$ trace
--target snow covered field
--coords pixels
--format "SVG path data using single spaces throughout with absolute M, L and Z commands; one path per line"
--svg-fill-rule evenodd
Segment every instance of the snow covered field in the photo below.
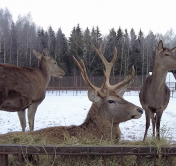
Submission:
M 88 98 L 86 91 L 79 92 L 69 91 L 64 91 L 62 92 L 46 92 L 46 96 L 44 100 L 38 108 L 37 112 L 36 112 L 34 128 L 37 130 L 43 128 L 54 126 L 59 126 L 78 125 L 82 123 L 85 119 L 91 105 L 91 103 Z M 172 141 L 176 141 L 176 93 L 174 96 L 170 98 L 170 101 L 167 108 L 164 112 L 161 121 L 161 133 L 168 137 L 168 139 L 172 138 Z M 142 140 L 143 138 L 145 127 L 145 112 L 140 119 L 129 120 L 129 121 L 120 124 L 120 128 L 122 133 L 122 139 L 127 140 Z M 14 113 L 10 112 L 0 111 L 0 134 L 1 134 L 13 131 L 21 131 L 21 128 L 17 113 L 15 111 Z M 134 92 L 126 92 L 124 96 L 125 99 L 141 107 L 139 100 L 138 91 Z M 151 134 L 152 127 L 150 126 L 149 130 L 148 135 L 152 135 Z M 27 130 L 29 130 L 28 123 L 27 125 Z

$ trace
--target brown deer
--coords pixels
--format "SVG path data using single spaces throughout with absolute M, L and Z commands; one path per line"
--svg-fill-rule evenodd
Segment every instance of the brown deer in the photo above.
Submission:
M 92 136 L 91 138 L 98 139 L 112 140 L 119 141 L 121 133 L 120 131 L 119 124 L 128 120 L 140 118 L 143 112 L 143 109 L 127 101 L 121 96 L 126 88 L 126 84 L 129 84 L 133 77 L 135 72 L 133 67 L 131 76 L 120 82 L 115 85 L 110 85 L 109 79 L 112 68 L 117 56 L 117 51 L 115 47 L 114 56 L 111 62 L 108 63 L 101 52 L 102 46 L 98 49 L 94 48 L 101 59 L 105 65 L 105 69 L 104 73 L 105 79 L 101 87 L 99 88 L 94 86 L 89 80 L 86 70 L 86 67 L 81 59 L 80 64 L 74 57 L 74 59 L 78 66 L 81 72 L 81 74 L 84 80 L 90 87 L 88 91 L 88 97 L 91 102 L 92 100 L 92 105 L 85 120 L 81 125 L 77 126 L 64 126 L 52 127 L 43 129 L 29 133 L 25 134 L 38 135 L 51 143 L 59 143 L 63 141 L 66 136 L 73 137 L 80 139 Z M 4 137 L 5 139 L 15 133 L 7 133 L 9 134 L 1 135 L 0 137 L 1 141 Z
M 48 55 L 47 49 L 43 49 L 43 54 L 41 54 L 33 50 L 33 52 L 38 59 L 40 60 L 39 67 L 38 69 L 25 67 L 18 67 L 13 65 L 0 63 L 0 110 L 12 112 L 18 112 L 18 114 L 22 129 L 22 131 L 25 131 L 26 123 L 25 113 L 25 109 L 28 108 L 28 115 L 29 125 L 30 131 L 33 131 L 34 127 L 34 119 L 35 115 L 38 105 L 42 102 L 45 97 L 45 92 L 51 77 L 52 76 L 60 78 L 63 74 L 64 76 L 64 71 L 59 67 L 58 66 L 56 62 L 52 57 Z
M 153 135 L 155 138 L 155 127 L 156 129 L 156 137 L 159 141 L 160 139 L 160 123 L 163 112 L 166 108 L 168 104 L 170 97 L 170 91 L 166 84 L 165 83 L 167 72 L 170 70 L 176 70 L 176 56 L 175 58 L 174 54 L 176 51 L 176 47 L 172 48 L 173 49 L 164 48 L 163 46 L 163 42 L 161 41 L 160 40 L 156 49 L 154 65 L 152 73 L 152 75 L 148 76 L 145 81 L 141 89 L 139 94 L 140 102 L 142 106 L 145 111 L 146 121 L 146 126 L 143 140 L 147 139 L 146 138 L 147 132 L 150 125 L 150 118 L 151 118 L 153 130 Z

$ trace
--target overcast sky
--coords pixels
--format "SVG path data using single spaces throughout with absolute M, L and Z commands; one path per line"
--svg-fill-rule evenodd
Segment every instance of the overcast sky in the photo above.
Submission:
M 94 25 L 95 28 L 98 24 L 100 31 L 103 35 L 108 34 L 110 29 L 114 27 L 116 31 L 120 26 L 122 30 L 127 29 L 129 32 L 133 27 L 136 33 L 139 33 L 140 27 L 146 36 L 151 29 L 154 33 L 160 33 L 165 34 L 167 30 L 171 28 L 176 32 L 176 0 L 111 0 L 0 0 L 0 8 L 6 9 L 4 8 L 7 7 L 11 13 L 15 22 L 19 15 L 25 15 L 30 12 L 33 20 L 37 25 L 43 27 L 46 31 L 51 24 L 54 31 L 57 31 L 60 26 L 63 33 L 68 37 L 70 34 L 74 26 L 75 26 L 79 23 L 81 28 L 84 30 L 88 27 L 91 30 Z

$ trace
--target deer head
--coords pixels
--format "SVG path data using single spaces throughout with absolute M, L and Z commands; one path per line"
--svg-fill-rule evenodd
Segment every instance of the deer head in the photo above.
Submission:
M 80 63 L 77 61 L 75 57 L 73 57 L 75 62 L 76 62 L 81 72 L 81 74 L 84 80 L 90 87 L 88 90 L 88 96 L 89 100 L 93 102 L 93 105 L 95 105 L 99 111 L 99 113 L 103 115 L 105 120 L 106 119 L 107 119 L 115 124 L 119 124 L 121 122 L 127 121 L 127 120 L 140 118 L 143 112 L 142 108 L 139 107 L 127 101 L 121 96 L 119 94 L 123 95 L 122 88 L 126 88 L 125 86 L 130 83 L 135 73 L 135 71 L 133 67 L 132 69 L 132 73 L 129 77 L 118 83 L 114 85 L 110 85 L 110 84 L 109 80 L 111 71 L 117 57 L 117 51 L 115 47 L 114 51 L 114 55 L 112 60 L 109 64 L 105 58 L 102 53 L 102 45 L 100 45 L 99 49 L 97 49 L 93 46 L 98 55 L 102 61 L 105 67 L 105 70 L 103 70 L 105 78 L 103 83 L 101 87 L 95 87 L 89 80 L 86 70 L 86 68 L 83 61 L 81 59 Z
M 34 50 L 33 51 L 34 55 L 40 60 L 42 60 L 42 58 L 47 61 L 47 63 L 50 73 L 51 76 L 55 77 L 62 78 L 62 75 L 65 75 L 65 72 L 58 66 L 56 61 L 50 56 L 49 57 L 49 53 L 47 49 L 45 48 L 42 53 L 42 54 L 39 53 Z
M 155 65 L 158 69 L 158 66 L 162 66 L 160 67 L 168 71 L 169 70 L 176 70 L 176 58 L 175 54 L 176 50 L 176 47 L 175 47 L 171 49 L 165 48 L 164 49 L 162 40 L 160 40 L 156 49 L 155 60 Z

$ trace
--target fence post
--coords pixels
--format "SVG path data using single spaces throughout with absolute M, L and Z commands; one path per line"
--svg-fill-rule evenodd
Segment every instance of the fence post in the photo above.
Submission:
M 0 166 L 8 166 L 8 154 L 0 154 Z

